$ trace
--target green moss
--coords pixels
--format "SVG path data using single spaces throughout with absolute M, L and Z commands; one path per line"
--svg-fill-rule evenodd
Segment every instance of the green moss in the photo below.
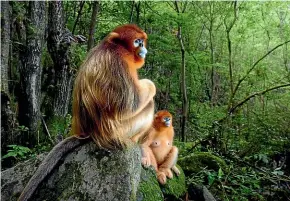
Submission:
M 184 171 L 190 173 L 197 173 L 199 172 L 206 167 L 208 168 L 206 169 L 211 169 L 217 171 L 218 171 L 220 167 L 224 172 L 227 172 L 227 166 L 224 160 L 210 153 L 206 152 L 201 152 L 197 153 L 194 153 L 180 159 L 179 160 L 178 162 Z
M 180 175 L 178 176 L 177 177 L 174 173 L 174 177 L 171 179 L 167 179 L 167 181 L 165 185 L 160 185 L 161 187 L 162 192 L 164 193 L 165 197 L 175 198 L 177 199 L 181 196 L 185 194 L 186 190 L 185 177 L 185 175 L 183 171 L 180 166 L 177 165 L 177 167 L 180 171 Z
M 164 200 L 164 197 L 169 199 L 170 200 L 176 200 L 181 196 L 185 194 L 186 190 L 185 180 L 185 176 L 183 171 L 180 166 L 177 166 L 181 173 L 177 178 L 176 174 L 172 179 L 167 179 L 167 183 L 164 185 L 160 185 L 157 180 L 155 170 L 154 172 L 153 168 L 145 169 L 142 168 L 141 175 L 141 181 L 138 188 L 137 195 L 137 201 L 159 201 Z
M 156 177 L 155 171 L 153 169 L 149 168 L 145 170 L 146 169 L 142 168 L 141 173 L 141 181 L 138 188 L 137 193 L 137 201 L 163 201 L 164 199 L 163 195 L 157 180 Z

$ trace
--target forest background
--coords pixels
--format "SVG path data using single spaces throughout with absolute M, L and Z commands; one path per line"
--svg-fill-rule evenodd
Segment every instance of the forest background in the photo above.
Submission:
M 116 26 L 128 23 L 135 23 L 148 33 L 148 54 L 145 65 L 140 71 L 140 77 L 150 79 L 156 84 L 157 92 L 155 99 L 156 110 L 167 109 L 173 114 L 177 145 L 180 149 L 180 158 L 198 151 L 206 152 L 226 162 L 226 170 L 220 167 L 216 169 L 209 165 L 194 172 L 187 171 L 187 185 L 204 184 L 221 200 L 290 200 L 290 171 L 290 60 L 290 2 L 196 2 L 108 1 L 16 2 L 1 2 L 1 156 L 2 170 L 11 167 L 17 163 L 49 150 L 58 142 L 69 135 L 71 119 L 71 93 L 75 76 L 88 51 L 97 44 Z

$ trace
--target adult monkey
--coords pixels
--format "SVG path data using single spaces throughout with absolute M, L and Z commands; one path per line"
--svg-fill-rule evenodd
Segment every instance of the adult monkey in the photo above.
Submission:
M 129 140 L 133 135 L 141 136 L 150 128 L 153 120 L 154 112 L 154 104 L 153 97 L 155 96 L 156 90 L 154 83 L 147 79 L 139 80 L 137 70 L 143 66 L 145 57 L 147 53 L 146 45 L 147 39 L 147 34 L 135 25 L 128 24 L 116 28 L 96 47 L 91 50 L 79 71 L 75 81 L 73 96 L 73 108 L 72 131 L 74 136 L 66 139 L 53 148 L 46 158 L 39 167 L 24 189 L 18 200 L 25 201 L 31 199 L 33 194 L 39 185 L 54 168 L 64 155 L 87 141 L 83 139 L 91 138 L 100 148 L 113 149 L 123 148 L 128 145 Z

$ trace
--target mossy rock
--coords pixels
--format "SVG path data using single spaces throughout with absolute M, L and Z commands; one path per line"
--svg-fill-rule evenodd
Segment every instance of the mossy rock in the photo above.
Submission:
M 137 192 L 137 201 L 163 201 L 164 199 L 164 197 L 161 190 L 158 182 L 156 178 L 156 174 L 153 168 L 151 167 L 146 169 L 142 168 L 141 173 L 141 181 L 139 184 L 139 186 Z
M 193 153 L 187 156 L 180 159 L 179 160 L 178 162 L 182 168 L 186 173 L 197 173 L 199 172 L 206 167 L 208 169 L 218 171 L 220 167 L 224 172 L 227 172 L 227 166 L 224 160 L 219 157 L 212 154 L 208 152 L 199 152 L 197 153 Z
M 177 166 L 181 173 L 178 177 L 174 174 L 174 177 L 171 179 L 167 179 L 167 183 L 164 185 L 160 185 L 157 180 L 155 171 L 154 171 L 152 167 L 146 169 L 142 168 L 141 175 L 141 181 L 138 188 L 137 195 L 137 201 L 163 201 L 165 197 L 171 200 L 176 200 L 181 196 L 185 194 L 186 190 L 185 180 L 185 176 L 183 171 L 180 166 Z
M 177 199 L 185 194 L 187 190 L 186 188 L 185 179 L 185 175 L 182 169 L 178 164 L 177 167 L 180 171 L 180 175 L 177 177 L 175 173 L 174 176 L 172 179 L 167 179 L 167 181 L 165 185 L 164 186 L 160 185 L 163 193 L 166 198 L 171 198 L 168 200 L 172 200 Z

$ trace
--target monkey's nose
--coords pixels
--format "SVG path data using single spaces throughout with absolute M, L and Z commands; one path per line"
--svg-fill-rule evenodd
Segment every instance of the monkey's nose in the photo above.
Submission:
M 147 53 L 147 49 L 144 47 L 140 47 L 139 56 L 144 59 L 145 58 Z

